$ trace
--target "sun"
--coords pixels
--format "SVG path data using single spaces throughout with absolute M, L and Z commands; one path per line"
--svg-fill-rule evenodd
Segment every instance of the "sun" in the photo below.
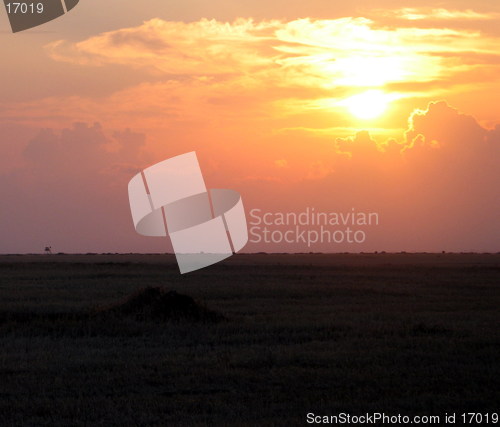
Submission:
M 389 103 L 389 96 L 381 91 L 379 90 L 371 90 L 355 95 L 343 101 L 342 104 L 347 107 L 351 114 L 360 119 L 366 120 L 375 119 L 384 113 Z

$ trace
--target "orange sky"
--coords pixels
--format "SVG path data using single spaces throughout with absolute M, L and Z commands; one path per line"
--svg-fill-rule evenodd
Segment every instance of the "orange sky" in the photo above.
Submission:
M 103 13 L 101 1 L 87 0 L 61 19 L 25 33 L 10 34 L 5 14 L 1 15 L 0 158 L 0 252 L 37 252 L 50 243 L 59 252 L 144 252 L 168 250 L 168 242 L 137 236 L 131 223 L 125 184 L 139 169 L 174 155 L 196 150 L 209 187 L 230 188 L 241 191 L 247 212 L 256 208 L 271 212 L 300 212 L 309 206 L 325 212 L 344 212 L 353 209 L 380 212 L 380 225 L 367 231 L 367 241 L 361 245 L 304 245 L 248 244 L 247 251 L 383 251 L 499 251 L 500 155 L 500 78 L 500 5 L 494 1 L 414 2 L 414 8 L 401 9 L 398 1 L 358 2 L 354 5 L 335 5 L 330 1 L 294 2 L 233 1 L 189 2 L 167 7 L 164 1 L 129 2 L 110 0 Z

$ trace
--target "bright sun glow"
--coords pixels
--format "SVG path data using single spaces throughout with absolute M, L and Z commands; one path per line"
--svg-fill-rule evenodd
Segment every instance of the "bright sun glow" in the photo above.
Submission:
M 390 99 L 388 95 L 379 90 L 369 90 L 369 91 L 350 97 L 341 103 L 346 106 L 351 113 L 358 118 L 366 120 L 376 118 L 383 114 L 387 107 Z

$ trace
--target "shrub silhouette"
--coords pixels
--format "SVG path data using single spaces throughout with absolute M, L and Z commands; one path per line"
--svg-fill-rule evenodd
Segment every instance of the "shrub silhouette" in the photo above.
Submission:
M 134 317 L 138 320 L 149 321 L 147 320 L 176 321 L 213 322 L 224 320 L 224 316 L 201 305 L 189 296 L 180 294 L 175 291 L 167 291 L 158 287 L 146 287 L 137 291 L 118 304 L 112 305 L 100 312 L 117 315 Z

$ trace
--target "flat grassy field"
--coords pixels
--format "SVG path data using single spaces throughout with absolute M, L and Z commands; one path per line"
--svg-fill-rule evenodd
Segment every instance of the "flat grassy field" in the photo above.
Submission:
M 0 426 L 253 426 L 306 425 L 306 414 L 334 415 L 343 412 L 356 415 L 372 412 L 409 415 L 442 415 L 454 412 L 500 412 L 500 254 L 371 254 L 237 255 L 222 263 L 181 277 L 172 255 L 131 255 L 47 255 L 0 256 Z M 136 290 L 150 286 L 160 287 L 193 297 L 198 303 L 226 317 L 221 322 L 140 320 L 128 315 L 99 316 L 100 309 L 118 303 Z

